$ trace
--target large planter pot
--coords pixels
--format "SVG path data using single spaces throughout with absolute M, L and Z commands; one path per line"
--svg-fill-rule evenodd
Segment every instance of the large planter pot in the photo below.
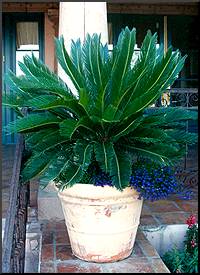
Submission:
M 113 187 L 107 186 L 103 187 L 86 184 L 75 184 L 74 186 L 59 192 L 58 195 L 61 201 L 73 254 L 82 260 L 96 262 L 112 262 L 124 259 L 130 255 L 132 251 L 139 223 L 143 201 L 138 198 L 138 194 L 133 188 L 125 188 L 122 192 Z

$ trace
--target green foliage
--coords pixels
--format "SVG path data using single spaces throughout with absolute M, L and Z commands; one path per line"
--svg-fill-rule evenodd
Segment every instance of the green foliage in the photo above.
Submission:
M 184 249 L 180 250 L 175 247 L 163 255 L 163 259 L 165 263 L 171 272 L 178 273 L 198 273 L 198 228 L 196 224 L 193 225 L 188 227 L 187 231 L 186 232 L 184 243 Z
M 151 106 L 160 96 L 166 88 L 173 84 L 184 64 L 186 56 L 181 57 L 179 51 L 173 52 L 171 47 L 165 55 L 161 50 L 156 50 L 157 34 L 152 35 L 149 30 L 144 39 L 139 57 L 134 64 L 131 63 L 134 52 L 134 47 L 136 40 L 136 29 L 129 30 L 127 26 L 121 33 L 112 54 L 109 53 L 107 45 L 102 45 L 98 34 L 87 35 L 84 42 L 72 41 L 70 55 L 65 49 L 63 36 L 55 40 L 57 59 L 61 66 L 73 83 L 76 96 L 59 77 L 48 69 L 46 65 L 32 55 L 33 57 L 25 56 L 23 62 L 18 63 L 25 75 L 17 77 L 11 71 L 6 78 L 13 95 L 3 99 L 4 104 L 14 109 L 19 115 L 18 119 L 6 127 L 6 132 L 16 132 L 25 134 L 26 142 L 32 153 L 22 172 L 22 181 L 26 181 L 39 175 L 47 180 L 57 180 L 62 182 L 61 189 L 80 181 L 91 162 L 92 154 L 103 171 L 111 176 L 115 187 L 121 190 L 128 186 L 131 173 L 131 160 L 139 155 L 169 166 L 181 158 L 185 152 L 185 143 L 191 144 L 196 141 L 196 135 L 184 132 L 184 122 L 188 119 L 197 119 L 197 114 L 180 108 L 164 108 L 148 111 L 147 107 Z M 23 117 L 20 112 L 22 107 L 27 107 L 29 111 L 27 117 Z

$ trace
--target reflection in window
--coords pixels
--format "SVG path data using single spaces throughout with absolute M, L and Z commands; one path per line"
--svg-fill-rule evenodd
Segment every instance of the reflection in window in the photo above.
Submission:
M 20 68 L 18 64 L 19 60 L 21 62 L 23 62 L 23 57 L 26 55 L 32 56 L 31 55 L 33 51 L 34 56 L 37 58 L 39 58 L 39 50 L 36 50 L 38 51 L 31 49 L 33 50 L 29 49 L 31 50 L 27 50 L 19 51 L 21 50 L 16 51 L 16 75 L 18 76 L 23 74 L 23 73 Z M 31 45 L 26 45 L 29 46 Z

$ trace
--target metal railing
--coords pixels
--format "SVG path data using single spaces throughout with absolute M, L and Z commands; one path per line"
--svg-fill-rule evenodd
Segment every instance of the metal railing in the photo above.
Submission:
M 24 273 L 25 255 L 26 232 L 27 210 L 29 199 L 29 183 L 23 184 L 23 186 L 20 182 L 20 174 L 23 156 L 24 148 L 24 141 L 22 135 L 20 135 L 17 142 L 14 161 L 13 172 L 10 185 L 10 196 L 5 225 L 2 253 L 2 273 Z
M 193 109 L 197 109 L 198 107 L 198 89 L 195 89 L 182 88 L 178 89 L 171 89 L 171 98 L 170 96 L 171 106 L 177 106 Z
M 161 99 L 157 102 L 157 106 L 164 106 L 169 105 L 172 107 L 182 107 L 190 109 L 198 109 L 198 89 L 196 88 L 173 88 L 168 90 L 167 90 L 165 94 L 166 98 L 163 98 L 163 103 Z
M 186 145 L 186 153 L 183 161 L 177 169 L 177 175 L 181 182 L 183 182 L 185 186 L 189 187 L 195 190 L 198 186 L 198 166 L 197 153 L 198 151 L 197 146 L 199 145 L 190 146 Z M 158 106 L 164 105 L 165 106 L 169 104 L 171 108 L 172 107 L 177 107 L 184 108 L 196 111 L 198 110 L 198 89 L 196 88 L 174 88 L 167 90 L 168 97 L 168 102 L 164 101 L 162 105 L 160 101 L 157 105 Z M 188 131 L 197 132 L 198 122 L 193 123 L 189 123 L 187 120 L 186 127 L 186 131 Z

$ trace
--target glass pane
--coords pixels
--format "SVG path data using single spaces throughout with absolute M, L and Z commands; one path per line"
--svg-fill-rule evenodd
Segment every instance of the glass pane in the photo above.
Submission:
M 114 44 L 116 44 L 121 30 L 127 26 L 131 29 L 136 27 L 136 43 L 138 48 L 140 48 L 148 30 L 151 30 L 153 34 L 154 33 L 157 32 L 158 36 L 158 44 L 164 43 L 163 42 L 163 16 L 161 15 L 147 15 L 125 14 L 108 14 L 108 21 L 110 25 L 111 26 L 112 26 L 112 37 L 111 34 L 110 33 L 110 38 L 111 40 L 111 36 Z M 111 43 L 111 41 L 108 42 Z
M 20 68 L 18 64 L 18 60 L 19 61 L 23 62 L 23 56 L 27 55 L 31 56 L 32 52 L 33 51 L 16 51 L 16 74 L 17 76 L 22 75 L 23 75 L 23 73 Z M 34 53 L 33 53 L 37 59 L 38 57 L 39 59 L 39 51 L 34 51 Z
M 38 39 L 38 22 L 18 22 L 16 25 L 16 41 L 17 49 L 19 49 L 21 45 L 37 45 L 39 44 Z
M 179 79 L 176 80 L 173 86 L 175 88 L 198 88 L 198 62 L 199 44 L 198 39 L 199 41 L 199 36 L 197 28 L 198 24 L 198 16 L 168 16 L 168 34 L 170 42 L 174 49 L 174 50 L 179 49 L 182 55 L 187 54 L 187 56 L 184 67 L 179 76 Z
M 39 50 L 39 45 L 35 45 L 29 44 L 30 45 L 26 44 L 28 45 L 20 45 L 20 47 L 16 50 L 24 50 L 28 51 L 29 50 Z
M 131 25 L 136 28 L 136 40 L 138 48 L 140 48 L 144 39 L 144 38 L 146 35 L 148 30 L 151 30 L 152 34 L 153 33 L 157 32 L 158 36 L 158 42 L 159 44 L 161 39 L 160 34 L 162 25 L 160 22 L 160 17 L 158 16 L 151 16 L 145 15 L 143 16 L 132 16 Z

